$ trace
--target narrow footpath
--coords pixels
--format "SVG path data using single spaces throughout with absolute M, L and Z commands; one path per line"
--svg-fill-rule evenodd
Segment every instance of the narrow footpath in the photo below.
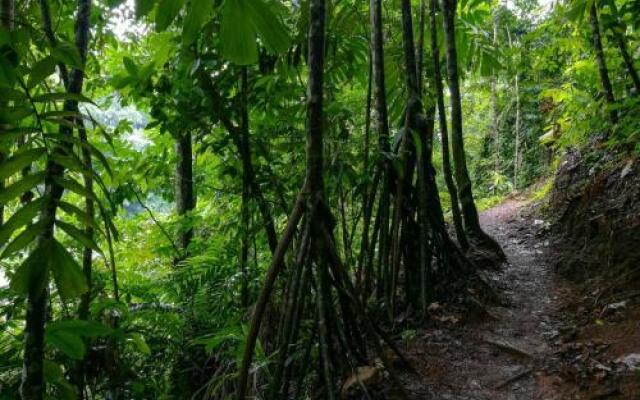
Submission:
M 410 398 L 423 399 L 490 400 L 513 400 L 554 399 L 558 398 L 545 386 L 543 368 L 552 351 L 549 344 L 558 334 L 554 316 L 557 302 L 551 271 L 545 255 L 549 243 L 544 237 L 537 235 L 542 222 L 530 217 L 526 201 L 511 199 L 483 213 L 480 219 L 484 229 L 501 243 L 509 262 L 496 271 L 487 271 L 485 275 L 502 297 L 502 305 L 487 307 L 483 316 L 474 321 L 472 315 L 456 315 L 448 305 L 431 304 L 431 309 L 436 326 L 418 330 L 413 338 L 407 341 L 405 351 L 418 372 L 419 378 L 403 374 L 402 379 Z

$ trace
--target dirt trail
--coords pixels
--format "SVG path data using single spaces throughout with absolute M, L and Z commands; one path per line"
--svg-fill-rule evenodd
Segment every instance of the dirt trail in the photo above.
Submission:
M 477 322 L 457 321 L 463 315 L 445 315 L 452 312 L 446 305 L 440 310 L 434 305 L 434 313 L 441 322 L 436 326 L 417 331 L 414 339 L 408 341 L 406 350 L 419 373 L 420 379 L 403 377 L 410 397 L 424 399 L 482 400 L 486 399 L 501 400 L 554 399 L 538 383 L 543 362 L 552 352 L 548 344 L 549 338 L 557 335 L 554 318 L 554 286 L 552 275 L 544 254 L 548 242 L 535 234 L 541 221 L 536 221 L 528 215 L 526 201 L 514 199 L 509 200 L 481 214 L 481 222 L 485 230 L 501 243 L 509 261 L 499 270 L 486 272 L 486 276 L 498 290 L 504 300 L 504 305 L 488 307 L 489 317 L 478 318 Z

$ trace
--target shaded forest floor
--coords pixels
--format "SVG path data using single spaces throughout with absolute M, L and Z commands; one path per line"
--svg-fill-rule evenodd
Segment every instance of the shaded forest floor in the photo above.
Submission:
M 640 335 L 640 305 L 628 301 L 603 307 L 593 303 L 585 291 L 593 290 L 593 286 L 578 286 L 562 279 L 554 271 L 553 239 L 549 233 L 548 224 L 540 218 L 526 200 L 514 198 L 483 213 L 481 219 L 483 227 L 500 242 L 509 260 L 502 268 L 484 273 L 502 297 L 501 304 L 470 312 L 468 306 L 435 303 L 430 306 L 433 320 L 400 343 L 418 374 L 402 373 L 400 377 L 410 399 L 500 400 L 563 399 L 640 399 Z M 638 355 L 636 367 L 633 355 Z

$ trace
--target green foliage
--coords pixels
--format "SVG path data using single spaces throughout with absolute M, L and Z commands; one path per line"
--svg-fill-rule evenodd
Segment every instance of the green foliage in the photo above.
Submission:
M 182 36 L 183 44 L 186 45 L 190 45 L 196 40 L 202 26 L 211 16 L 213 9 L 213 2 L 209 0 L 191 0 L 187 14 L 184 20 Z
M 156 11 L 155 18 L 155 27 L 158 32 L 165 31 L 169 26 L 177 16 L 182 7 L 184 3 L 184 0 L 159 0 Z
M 221 19 L 220 40 L 222 44 L 221 50 L 223 55 L 231 61 L 239 65 L 247 65 L 254 64 L 258 59 L 258 51 L 256 39 L 260 38 L 267 50 L 273 53 L 285 51 L 288 47 L 290 40 L 285 26 L 281 23 L 279 18 L 264 0 L 224 0 L 221 11 Z
M 225 398 L 233 389 L 246 334 L 247 309 L 239 299 L 246 284 L 250 305 L 255 301 L 272 256 L 264 229 L 266 212 L 280 233 L 304 177 L 306 113 L 308 2 L 269 0 L 135 0 L 135 7 L 120 0 L 94 2 L 89 58 L 84 66 L 74 43 L 75 2 L 50 2 L 56 45 L 46 39 L 37 2 L 19 4 L 14 31 L 0 30 L 0 179 L 5 184 L 0 193 L 4 219 L 0 229 L 0 265 L 10 287 L 0 289 L 0 314 L 9 316 L 0 331 L 0 397 L 18 392 L 27 294 L 50 289 L 45 373 L 49 398 L 73 399 L 74 389 L 67 380 L 80 359 L 91 357 L 99 373 L 87 371 L 87 383 L 96 399 L 104 397 L 114 381 L 124 398 Z M 639 97 L 634 93 L 614 35 L 622 34 L 631 54 L 638 55 L 640 19 L 634 1 L 598 1 L 605 49 L 620 117 L 615 127 L 608 120 L 586 18 L 592 0 L 574 1 L 545 10 L 534 0 L 499 5 L 483 0 L 459 1 L 456 29 L 463 98 L 464 143 L 478 209 L 493 207 L 510 193 L 551 175 L 564 151 L 600 139 L 606 146 L 640 153 Z M 385 70 L 393 151 L 380 155 L 376 128 L 367 124 L 366 108 L 369 85 L 369 10 L 365 1 L 330 2 L 325 55 L 325 188 L 328 204 L 336 215 L 335 237 L 351 272 L 357 264 L 362 232 L 362 202 L 379 158 L 388 158 L 399 174 L 405 174 L 395 149 L 403 136 L 406 93 L 400 11 L 395 1 L 384 1 Z M 176 216 L 176 137 L 191 133 L 196 208 Z M 247 102 L 249 152 L 255 177 L 246 206 L 250 217 L 247 229 L 242 218 L 243 164 L 240 139 Z M 60 66 L 85 71 L 83 94 L 68 94 L 60 78 Z M 435 128 L 433 162 L 444 208 L 451 206 L 443 177 L 440 132 Z M 302 326 L 304 334 L 292 348 L 287 363 L 318 360 L 317 348 L 304 355 L 312 326 Z M 258 385 L 272 372 L 274 360 L 261 351 L 253 367 Z M 430 53 L 425 49 L 424 103 L 431 106 Z M 53 184 L 65 189 L 53 215 L 46 213 Z M 498 137 L 494 132 L 490 77 L 496 77 Z M 89 283 L 79 263 L 89 249 L 93 267 Z M 84 293 L 91 302 L 86 320 L 76 319 Z M 279 311 L 287 299 L 278 283 L 272 306 Z M 244 240 L 249 244 L 245 274 L 240 269 L 240 247 Z M 106 373 L 104 349 L 113 350 L 114 373 Z M 179 249 L 178 238 L 191 230 L 194 234 L 186 249 Z M 540 200 L 552 187 L 549 179 L 532 197 Z M 56 176 L 47 175 L 53 163 L 63 172 Z M 446 72 L 441 30 L 441 71 Z M 412 132 L 419 153 L 426 149 Z M 240 81 L 246 71 L 246 100 Z M 87 200 L 95 202 L 93 215 L 87 208 Z M 497 17 L 498 27 L 495 44 L 492 31 Z M 93 178 L 94 188 L 87 187 L 86 178 Z M 290 279 L 290 270 L 284 270 L 282 280 Z M 88 141 L 79 137 L 83 128 Z
M 106 336 L 111 334 L 111 329 L 99 323 L 90 321 L 78 320 L 63 320 L 48 324 L 46 332 L 45 339 L 48 344 L 56 348 L 71 358 L 78 360 L 82 359 L 86 353 L 86 349 L 84 339 Z
M 11 287 L 17 294 L 37 293 L 43 290 L 48 281 L 49 273 L 52 273 L 61 297 L 66 300 L 73 299 L 87 290 L 87 283 L 80 267 L 70 253 L 55 239 L 44 239 L 38 243 L 36 247 L 16 271 L 11 281 Z

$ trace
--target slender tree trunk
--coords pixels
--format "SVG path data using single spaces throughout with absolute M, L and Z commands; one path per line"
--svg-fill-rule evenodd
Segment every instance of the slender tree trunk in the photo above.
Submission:
M 384 39 L 382 25 L 382 9 L 381 0 L 370 0 L 371 37 L 372 77 L 373 81 L 374 113 L 374 122 L 378 137 L 379 165 L 382 171 L 382 188 L 379 201 L 380 227 L 378 246 L 380 264 L 379 271 L 389 271 L 389 238 L 390 174 L 391 165 L 388 158 L 390 150 L 389 139 L 389 132 L 384 63 Z M 378 296 L 382 295 L 383 290 L 380 285 L 377 290 Z M 382 279 L 378 279 L 378 284 L 382 283 Z M 379 274 L 381 278 L 383 274 Z
M 370 146 L 371 114 L 373 90 L 372 85 L 373 85 L 372 78 L 373 61 L 371 55 L 371 48 L 370 50 L 370 55 L 368 73 L 367 98 L 365 110 L 365 127 L 364 150 L 364 170 L 366 174 L 369 170 L 370 166 Z
M 310 209 L 315 209 L 315 202 L 324 199 L 323 160 L 323 83 L 325 11 L 325 0 L 310 0 L 309 29 L 309 51 L 308 64 L 309 68 L 307 102 L 307 126 L 306 149 L 306 170 L 305 183 L 311 200 Z
M 417 81 L 418 93 L 422 96 L 424 72 L 424 53 L 425 49 L 424 42 L 426 19 L 426 8 L 424 0 L 420 0 L 419 8 L 418 33 L 418 40 L 416 46 L 416 67 Z
M 434 72 L 434 81 L 441 137 L 443 168 L 443 173 L 445 181 L 451 200 L 451 208 L 456 236 L 462 249 L 466 250 L 469 246 L 464 230 L 460 209 L 457 189 L 453 177 L 450 156 L 448 132 L 441 71 L 438 38 L 438 29 L 436 16 L 437 0 L 430 0 L 430 22 L 431 44 L 432 57 Z
M 596 2 L 594 1 L 590 9 L 590 22 L 592 33 L 593 44 L 598 68 L 600 76 L 604 98 L 609 108 L 609 116 L 612 123 L 616 124 L 618 119 L 617 112 L 613 107 L 615 106 L 615 99 L 612 85 L 610 80 L 602 43 L 601 35 Z
M 183 133 L 179 133 L 175 140 L 175 149 L 177 158 L 175 176 L 176 210 L 177 215 L 182 218 L 194 209 L 195 203 L 193 183 L 192 138 L 192 132 L 188 131 Z M 189 244 L 193 236 L 193 228 L 181 229 L 178 237 L 177 244 L 183 256 L 185 255 Z
M 614 29 L 614 34 L 619 48 L 626 67 L 631 78 L 633 82 L 635 90 L 635 95 L 640 97 L 640 77 L 636 68 L 635 69 L 634 61 L 628 50 L 627 43 L 624 37 L 621 33 Z
M 241 241 L 240 266 L 242 277 L 241 304 L 244 309 L 249 305 L 249 287 L 248 258 L 250 242 L 250 215 L 249 204 L 251 193 L 251 179 L 249 175 L 250 169 L 248 164 L 250 157 L 243 157 L 242 193 L 241 206 Z M 240 89 L 241 103 L 241 127 L 243 152 L 248 152 L 249 140 L 249 129 L 248 92 L 248 75 L 246 67 L 242 67 L 241 72 Z
M 356 286 L 360 288 L 364 274 L 368 271 L 368 266 L 365 265 L 370 247 L 373 247 L 369 237 L 369 233 L 371 222 L 377 182 L 367 183 L 362 193 L 363 223 L 361 245 L 357 263 L 356 277 Z M 371 124 L 372 94 L 373 96 L 372 81 L 372 72 L 371 43 L 369 43 L 369 50 L 368 77 L 365 112 L 364 153 L 363 168 L 364 174 L 368 176 L 370 172 Z M 357 221 L 357 217 L 351 231 L 351 238 L 345 236 L 343 240 L 345 247 L 345 254 L 347 254 L 347 243 L 353 243 L 353 237 L 356 233 Z M 346 231 L 346 221 L 344 217 L 344 209 L 341 210 L 343 225 L 343 236 Z M 342 186 L 340 186 L 340 198 L 343 199 L 343 195 Z M 374 169 L 374 176 L 377 172 L 377 165 Z M 344 207 L 344 200 L 340 202 Z M 352 254 L 351 249 L 348 254 Z M 375 195 L 371 196 L 372 192 Z
M 520 102 L 519 81 L 518 71 L 516 69 L 515 84 L 514 88 L 516 97 L 516 112 L 515 135 L 514 164 L 513 187 L 515 193 L 518 189 L 518 178 L 520 159 L 520 141 L 521 119 L 521 106 Z
M 513 191 L 517 192 L 518 188 L 518 184 L 517 177 L 518 179 L 520 156 L 519 158 L 520 146 L 521 115 L 520 91 L 519 88 L 519 75 L 517 66 L 516 62 L 516 68 L 514 82 L 514 87 L 516 102 L 516 110 L 515 133 L 515 141 L 513 167 Z M 509 46 L 513 49 L 513 44 L 510 30 L 507 30 L 508 38 L 509 42 Z
M 78 318 L 82 320 L 87 320 L 90 314 L 89 311 L 92 292 L 92 266 L 93 252 L 90 247 L 84 247 L 83 251 L 82 266 L 83 271 L 87 284 L 87 291 L 81 295 L 80 303 L 78 309 Z M 85 380 L 84 369 L 87 362 L 86 358 L 76 364 L 75 378 L 75 382 L 77 389 L 78 399 L 84 400 L 84 394 Z M 84 166 L 87 171 L 92 171 L 93 168 L 90 150 L 83 146 L 82 151 Z M 89 197 L 85 197 L 85 211 L 88 216 L 93 219 L 95 214 L 94 200 Z M 82 120 L 77 120 L 79 136 L 81 142 L 88 143 L 86 130 Z M 93 179 L 91 174 L 84 174 L 84 181 L 86 192 L 93 193 Z M 87 237 L 93 241 L 94 235 L 94 230 L 92 226 L 86 224 L 84 232 Z
M 363 193 L 362 206 L 363 204 L 363 225 L 361 245 L 356 276 L 356 286 L 360 287 L 364 275 L 369 269 L 369 265 L 365 266 L 370 247 L 376 247 L 369 241 L 369 233 L 375 196 L 370 195 L 377 190 L 377 183 L 374 178 L 373 184 L 367 184 Z M 365 110 L 365 127 L 364 150 L 364 165 L 363 169 L 365 174 L 369 174 L 370 154 L 370 130 L 371 122 L 372 90 L 372 71 L 373 65 L 371 44 L 370 43 L 368 77 L 367 98 Z M 377 166 L 373 175 L 377 173 Z M 352 232 L 355 233 L 355 226 Z
M 621 18 L 615 2 L 610 2 L 610 6 L 616 19 L 616 25 L 610 28 L 617 44 L 626 67 L 634 85 L 636 96 L 640 96 L 640 78 L 637 70 L 635 66 L 633 57 L 629 52 L 625 35 L 626 29 L 626 25 L 619 19 Z
M 46 288 L 32 288 L 29 292 L 27 298 L 27 307 L 26 322 L 24 334 L 24 353 L 22 377 L 20 392 L 22 400 L 40 400 L 44 399 L 45 385 L 43 377 L 45 320 L 47 300 L 47 292 Z M 37 240 L 37 247 L 48 241 L 53 239 L 55 217 L 57 209 L 57 204 L 63 193 L 64 189 L 54 181 L 64 175 L 64 167 L 50 160 L 46 166 L 45 194 L 48 198 L 43 207 L 40 219 L 45 227 L 44 232 L 40 234 Z M 90 31 L 91 0 L 78 0 L 78 7 L 76 25 L 75 44 L 79 52 L 82 63 L 85 64 Z M 80 94 L 82 90 L 84 75 L 82 70 L 74 68 L 71 72 L 69 83 L 68 92 L 74 94 Z M 67 99 L 64 106 L 65 111 L 78 111 L 77 101 Z M 60 126 L 61 137 L 71 137 L 74 129 L 64 124 Z M 63 142 L 62 146 L 54 150 L 64 154 L 71 151 L 71 142 Z
M 457 0 L 442 0 L 442 4 L 444 25 L 447 67 L 447 74 L 449 86 L 451 106 L 451 129 L 452 149 L 455 166 L 455 175 L 465 228 L 465 232 L 470 241 L 474 246 L 483 247 L 493 252 L 500 259 L 504 259 L 504 254 L 498 244 L 483 231 L 480 225 L 478 213 L 473 199 L 472 186 L 467 166 L 464 148 L 460 86 L 458 70 L 457 52 L 455 38 L 455 25 Z
M 490 80 L 492 112 L 492 136 L 495 148 L 495 159 L 494 172 L 497 174 L 500 170 L 500 142 L 498 121 L 499 117 L 497 86 L 497 78 L 495 69 L 492 69 Z M 493 44 L 496 48 L 498 41 L 498 28 L 499 22 L 498 11 L 497 8 L 494 12 L 493 23 Z M 494 185 L 494 194 L 496 193 L 497 189 Z

